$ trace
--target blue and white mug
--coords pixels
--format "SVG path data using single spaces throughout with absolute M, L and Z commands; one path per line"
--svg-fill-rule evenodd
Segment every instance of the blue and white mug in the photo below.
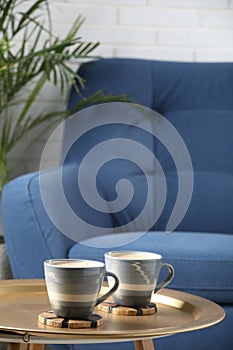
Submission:
M 46 285 L 51 307 L 54 313 L 58 316 L 68 318 L 81 319 L 85 319 L 92 314 L 94 307 L 106 299 L 118 288 L 119 282 L 117 277 L 112 273 L 105 271 L 105 264 L 99 261 L 75 259 L 53 259 L 44 261 L 44 269 Z M 98 295 L 100 291 L 104 276 L 111 276 L 114 281 L 110 290 L 99 298 Z
M 119 280 L 119 286 L 112 296 L 114 302 L 123 306 L 136 307 L 145 306 L 149 304 L 153 293 L 155 293 L 162 288 L 169 284 L 173 278 L 174 274 L 174 270 L 173 266 L 167 263 L 163 263 L 161 254 L 159 254 L 142 251 L 113 251 L 105 253 L 105 259 L 106 269 L 117 276 Z M 167 268 L 168 273 L 164 280 L 158 284 L 157 283 L 160 272 L 162 268 Z M 113 284 L 114 280 L 110 277 L 108 280 L 111 287 Z

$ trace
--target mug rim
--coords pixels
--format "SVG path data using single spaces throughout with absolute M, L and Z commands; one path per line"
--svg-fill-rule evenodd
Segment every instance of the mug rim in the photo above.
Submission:
M 85 259 L 76 259 L 62 258 L 58 259 L 56 258 L 54 259 L 48 259 L 44 261 L 44 265 L 47 266 L 49 266 L 57 268 L 77 269 L 92 268 L 103 267 L 101 268 L 105 267 L 105 264 L 103 262 L 95 260 Z M 82 266 L 78 266 L 60 265 L 58 264 L 62 262 L 65 262 L 63 263 L 70 262 L 83 262 L 88 263 L 91 265 Z M 57 261 L 57 265 L 56 263 Z
M 108 257 L 112 259 L 124 261 L 137 260 L 146 260 L 160 260 L 162 259 L 162 255 L 157 253 L 145 251 L 126 250 L 120 250 L 118 251 L 110 251 L 105 253 L 105 257 Z M 127 258 L 128 257 L 114 256 L 116 254 L 121 254 L 120 253 L 132 255 L 131 257 Z M 138 257 L 133 257 L 133 254 L 131 253 L 138 254 L 143 254 L 141 255 L 147 254 L 148 256 L 137 258 Z

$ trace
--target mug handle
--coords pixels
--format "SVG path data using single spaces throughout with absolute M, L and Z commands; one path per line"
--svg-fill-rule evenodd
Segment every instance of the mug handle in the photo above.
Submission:
M 109 272 L 105 272 L 104 275 L 106 276 L 110 276 L 114 278 L 115 282 L 113 286 L 108 292 L 97 299 L 96 302 L 95 306 L 96 306 L 101 303 L 109 297 L 116 291 L 119 286 L 119 280 L 117 276 L 113 273 Z
M 173 266 L 167 263 L 163 263 L 161 267 L 161 268 L 166 267 L 168 270 L 168 274 L 164 280 L 158 284 L 154 290 L 154 294 L 155 293 L 161 289 L 162 288 L 169 284 L 173 278 L 175 273 Z

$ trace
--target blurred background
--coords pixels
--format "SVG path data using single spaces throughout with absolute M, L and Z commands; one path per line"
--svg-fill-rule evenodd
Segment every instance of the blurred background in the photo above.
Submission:
M 51 19 L 52 17 L 53 32 L 61 38 L 66 34 L 71 24 L 80 13 L 85 19 L 79 33 L 84 40 L 101 43 L 93 53 L 102 57 L 127 57 L 175 61 L 233 61 L 233 0 L 84 0 L 49 0 Z M 35 143 L 16 169 L 14 175 L 38 170 L 41 154 L 48 135 L 44 135 L 39 141 Z M 57 108 L 64 108 L 66 102 L 65 97 L 61 99 L 59 90 L 48 83 L 43 89 L 34 108 L 50 110 Z M 60 152 L 60 138 L 54 141 L 54 150 L 51 157 L 56 157 Z M 14 151 L 9 157 L 14 161 Z M 78 62 L 73 61 L 73 65 L 78 67 Z

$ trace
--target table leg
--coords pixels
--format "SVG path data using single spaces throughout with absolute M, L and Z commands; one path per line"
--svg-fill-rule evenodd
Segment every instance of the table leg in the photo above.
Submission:
M 28 344 L 22 343 L 8 343 L 7 350 L 27 350 L 28 346 Z
M 31 342 L 29 349 L 30 350 L 44 350 L 44 344 L 32 344 Z
M 154 350 L 154 346 L 153 341 L 152 339 L 142 339 L 144 340 L 140 340 L 134 341 L 134 346 L 135 350 Z

